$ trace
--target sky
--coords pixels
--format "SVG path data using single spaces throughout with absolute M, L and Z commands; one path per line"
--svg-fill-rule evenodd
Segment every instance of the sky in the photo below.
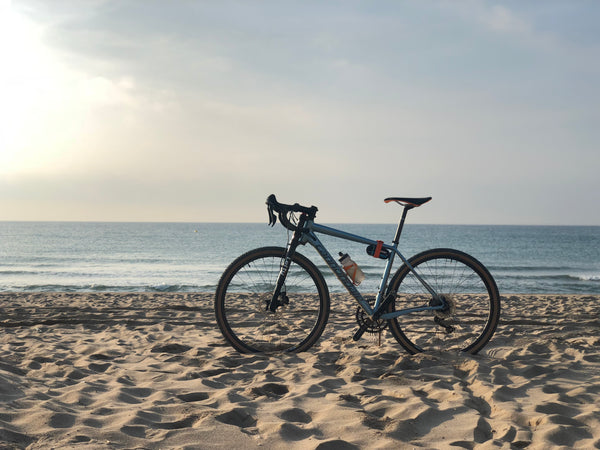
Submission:
M 394 223 L 402 210 L 382 200 L 388 196 L 433 197 L 433 201 L 411 212 L 410 223 L 563 225 L 600 225 L 600 1 L 536 1 L 297 1 L 17 0 L 0 2 L 0 220 L 266 222 L 265 198 L 273 192 L 281 202 L 317 205 L 319 222 Z

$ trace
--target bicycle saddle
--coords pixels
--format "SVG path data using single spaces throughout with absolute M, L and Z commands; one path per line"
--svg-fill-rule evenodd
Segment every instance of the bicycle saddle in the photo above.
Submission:
M 403 206 L 412 208 L 420 206 L 425 203 L 429 202 L 433 197 L 417 198 L 394 197 L 390 197 L 383 200 L 387 203 L 395 202 Z

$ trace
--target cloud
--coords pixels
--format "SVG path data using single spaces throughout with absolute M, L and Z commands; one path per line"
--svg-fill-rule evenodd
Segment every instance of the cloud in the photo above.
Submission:
M 261 203 L 269 192 L 281 193 L 287 200 L 321 204 L 333 220 L 375 220 L 371 213 L 354 219 L 356 204 L 374 205 L 387 195 L 433 195 L 445 209 L 444 221 L 502 221 L 517 192 L 531 203 L 543 197 L 541 190 L 530 186 L 546 186 L 547 195 L 559 196 L 562 187 L 551 180 L 588 189 L 598 184 L 588 168 L 597 164 L 598 76 L 598 34 L 589 18 L 583 19 L 586 39 L 576 39 L 574 30 L 559 22 L 562 13 L 574 18 L 581 7 L 549 2 L 535 8 L 521 2 L 438 2 L 434 4 L 382 2 L 220 2 L 100 1 L 92 3 L 21 1 L 18 8 L 40 27 L 42 43 L 55 68 L 51 97 L 29 117 L 29 127 L 14 155 L 27 155 L 28 163 L 11 167 L 13 175 L 39 176 L 39 190 L 62 200 L 68 185 L 77 187 L 83 197 L 71 199 L 72 208 L 82 210 L 86 202 L 103 206 L 97 210 L 109 214 L 111 201 L 125 218 L 128 204 L 139 218 L 142 206 L 182 217 L 195 205 L 202 205 L 209 220 L 231 220 L 233 205 Z M 15 192 L 35 193 L 35 177 L 11 185 Z M 526 206 L 518 207 L 513 220 L 528 221 Z M 423 220 L 438 220 L 424 212 Z M 54 182 L 64 190 L 48 189 Z M 180 191 L 180 203 L 171 199 Z
M 129 77 L 122 77 L 121 79 L 114 81 L 101 76 L 93 77 L 81 80 L 78 90 L 78 97 L 83 100 L 94 106 L 110 105 L 129 106 L 134 104 L 134 95 L 135 84 L 133 79 Z
M 532 24 L 519 16 L 509 9 L 501 5 L 494 5 L 481 16 L 481 20 L 493 30 L 502 32 L 520 34 L 528 34 L 532 32 Z

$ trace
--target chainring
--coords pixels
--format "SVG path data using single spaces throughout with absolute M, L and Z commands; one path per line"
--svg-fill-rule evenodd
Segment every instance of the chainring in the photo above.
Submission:
M 372 320 L 364 310 L 358 306 L 355 317 L 360 328 L 364 327 L 365 331 L 368 333 L 374 334 L 382 332 L 386 328 L 388 324 L 387 320 L 380 319 Z M 372 307 L 374 304 L 374 300 L 369 300 L 369 303 Z

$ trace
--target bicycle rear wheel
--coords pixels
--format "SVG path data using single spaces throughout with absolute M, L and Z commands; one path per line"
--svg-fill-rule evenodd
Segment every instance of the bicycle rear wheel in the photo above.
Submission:
M 271 312 L 268 307 L 271 301 L 286 249 L 278 247 L 266 247 L 250 251 L 236 259 L 226 270 L 222 276 L 217 288 L 215 300 L 215 312 L 218 325 L 226 340 L 236 349 L 241 352 L 300 352 L 308 349 L 317 341 L 324 329 L 329 315 L 330 301 L 327 286 L 320 272 L 310 260 L 298 253 L 294 254 L 275 312 Z
M 448 303 L 444 309 L 415 312 L 397 317 L 389 321 L 390 329 L 397 341 L 411 354 L 426 351 L 463 351 L 474 355 L 485 346 L 492 336 L 498 324 L 500 313 L 500 300 L 497 285 L 489 272 L 478 260 L 467 254 L 453 249 L 435 249 L 423 252 L 409 259 L 409 263 L 415 270 Z M 388 293 L 395 292 L 395 300 L 389 304 L 388 312 L 398 311 L 407 308 L 436 305 L 433 297 L 419 281 L 407 266 L 403 264 L 390 283 Z

